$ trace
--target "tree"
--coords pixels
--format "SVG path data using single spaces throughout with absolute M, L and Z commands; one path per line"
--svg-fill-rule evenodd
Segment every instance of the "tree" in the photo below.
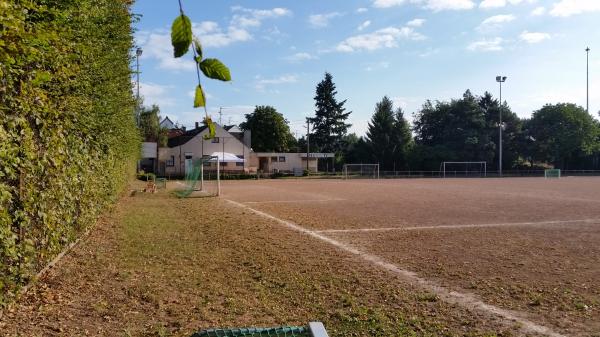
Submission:
M 153 105 L 149 108 L 145 107 L 141 107 L 140 114 L 140 123 L 139 127 L 141 135 L 143 140 L 147 142 L 157 142 L 159 146 L 163 147 L 166 146 L 168 139 L 168 129 L 160 127 L 160 109 L 157 105 Z
M 417 114 L 414 123 L 415 138 L 417 147 L 412 157 L 416 164 L 422 168 L 432 170 L 438 169 L 441 162 L 446 161 L 485 161 L 493 166 L 497 164 L 498 148 L 498 127 L 500 107 L 500 102 L 487 93 L 480 97 L 473 95 L 468 89 L 461 99 L 434 103 L 428 100 Z M 519 146 L 523 145 L 522 122 L 504 102 L 502 109 L 504 135 L 503 144 L 503 167 L 514 167 L 520 158 Z
M 526 124 L 527 133 L 533 144 L 533 156 L 536 160 L 548 163 L 552 163 L 555 167 L 563 169 L 573 168 L 580 168 L 581 159 L 592 154 L 600 149 L 598 138 L 600 134 L 598 124 L 584 108 L 570 103 L 561 103 L 553 105 L 548 104 L 533 113 L 532 118 Z
M 239 125 L 244 130 L 250 130 L 253 149 L 258 152 L 286 152 L 296 146 L 296 141 L 290 132 L 287 120 L 272 106 L 256 106 L 253 113 L 245 115 L 246 121 Z
M 310 119 L 313 125 L 313 129 L 310 140 L 311 149 L 327 152 L 332 152 L 340 155 L 344 147 L 343 140 L 351 124 L 345 123 L 351 112 L 345 112 L 344 104 L 346 100 L 338 102 L 336 98 L 337 93 L 335 85 L 331 74 L 325 72 L 325 77 L 316 87 L 315 105 L 316 109 L 315 113 L 315 117 Z
M 372 163 L 372 154 L 369 143 L 362 137 L 358 137 L 355 133 L 351 133 L 344 137 L 344 142 L 346 145 L 343 156 L 345 163 Z
M 523 122 L 510 108 L 504 101 L 501 106 L 499 100 L 495 99 L 489 92 L 485 92 L 483 96 L 479 97 L 478 103 L 484 114 L 486 119 L 486 128 L 487 138 L 493 152 L 492 167 L 496 166 L 498 162 L 499 150 L 498 142 L 499 140 L 499 133 L 498 126 L 500 109 L 502 106 L 503 142 L 503 168 L 512 168 L 520 165 L 522 161 L 528 158 L 526 139 L 523 132 Z
M 372 151 L 372 157 L 375 162 L 379 163 L 382 170 L 393 170 L 397 144 L 395 133 L 395 122 L 392 101 L 385 95 L 382 100 L 376 104 L 375 111 L 368 125 L 368 129 L 366 134 L 366 138 Z
M 396 145 L 394 151 L 394 165 L 393 169 L 395 170 L 408 168 L 408 160 L 409 154 L 413 146 L 413 141 L 409 123 L 404 117 L 404 113 L 400 107 L 398 107 L 394 115 L 394 141 Z

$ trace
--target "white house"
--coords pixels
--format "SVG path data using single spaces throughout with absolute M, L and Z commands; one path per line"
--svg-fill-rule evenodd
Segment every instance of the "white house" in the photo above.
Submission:
M 207 126 L 196 124 L 195 128 L 187 131 L 176 130 L 169 139 L 167 147 L 159 147 L 159 174 L 169 176 L 183 176 L 191 169 L 194 161 L 207 156 L 219 156 L 221 171 L 233 173 L 256 173 L 260 171 L 264 173 L 287 172 L 301 172 L 307 168 L 307 160 L 309 170 L 314 172 L 318 171 L 318 159 L 334 158 L 333 153 L 310 153 L 308 157 L 306 153 L 255 153 L 251 147 L 251 135 L 249 131 L 243 131 L 236 126 L 221 126 L 216 123 L 216 130 L 215 137 L 211 139 L 203 139 L 209 132 Z
M 173 175 L 178 176 L 185 175 L 186 171 L 186 166 L 189 170 L 193 161 L 217 153 L 221 159 L 221 170 L 226 171 L 253 172 L 249 160 L 251 152 L 250 144 L 244 143 L 243 133 L 240 129 L 241 136 L 230 133 L 222 127 L 216 124 L 216 128 L 215 137 L 211 139 L 204 139 L 204 136 L 208 134 L 209 130 L 206 126 L 200 126 L 196 122 L 196 126 L 193 130 L 188 130 L 177 136 L 169 138 L 167 147 L 159 148 L 159 160 L 161 167 L 159 171 L 167 175 Z M 233 160 L 231 155 L 238 159 Z M 251 137 L 245 137 L 247 140 Z

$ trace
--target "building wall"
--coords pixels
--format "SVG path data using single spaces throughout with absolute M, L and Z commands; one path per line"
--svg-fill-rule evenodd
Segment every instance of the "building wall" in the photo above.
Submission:
M 226 165 L 220 167 L 226 171 L 251 172 L 250 159 L 250 149 L 217 124 L 215 137 L 219 139 L 217 144 L 213 139 L 206 140 L 202 137 L 208 133 L 208 129 L 200 133 L 186 143 L 176 147 L 170 148 L 161 148 L 159 152 L 159 161 L 164 164 L 166 175 L 185 175 L 185 154 L 191 154 L 193 159 L 200 159 L 204 155 L 210 155 L 215 152 L 225 152 L 243 156 L 245 159 L 244 166 L 239 166 L 235 163 L 226 163 Z M 170 166 L 166 165 L 172 156 L 174 157 L 174 166 Z
M 267 161 L 267 168 L 262 171 L 266 173 L 271 173 L 276 171 L 289 172 L 293 172 L 296 167 L 303 170 L 307 168 L 306 160 L 302 158 L 300 153 L 255 153 L 258 170 L 261 169 L 260 165 L 261 161 Z M 317 171 L 318 163 L 316 158 L 310 158 L 309 165 L 309 170 L 315 172 Z M 281 157 L 285 158 L 284 162 L 280 161 Z M 274 161 L 274 157 L 277 157 L 277 161 Z

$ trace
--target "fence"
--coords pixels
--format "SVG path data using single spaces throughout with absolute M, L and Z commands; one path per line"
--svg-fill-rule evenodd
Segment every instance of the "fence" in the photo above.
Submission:
M 444 178 L 444 171 L 380 171 L 380 177 L 383 178 Z M 533 170 L 503 170 L 502 177 L 544 177 L 545 170 L 541 169 L 537 169 Z M 446 170 L 445 174 L 447 178 L 482 178 L 484 174 L 480 171 L 452 171 Z M 561 170 L 561 176 L 565 177 L 572 176 L 600 176 L 600 170 Z M 496 178 L 500 177 L 498 171 L 487 171 L 485 177 L 490 178 Z

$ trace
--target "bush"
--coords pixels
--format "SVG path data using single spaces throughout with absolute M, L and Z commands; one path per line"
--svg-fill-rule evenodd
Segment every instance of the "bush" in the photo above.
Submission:
M 132 47 L 131 17 L 128 0 L 99 0 L 35 1 L 5 1 L 0 7 L 0 133 L 0 306 L 10 301 L 21 286 L 97 219 L 98 215 L 113 201 L 135 172 L 135 162 L 140 152 L 140 137 L 135 126 L 130 67 L 130 51 Z

